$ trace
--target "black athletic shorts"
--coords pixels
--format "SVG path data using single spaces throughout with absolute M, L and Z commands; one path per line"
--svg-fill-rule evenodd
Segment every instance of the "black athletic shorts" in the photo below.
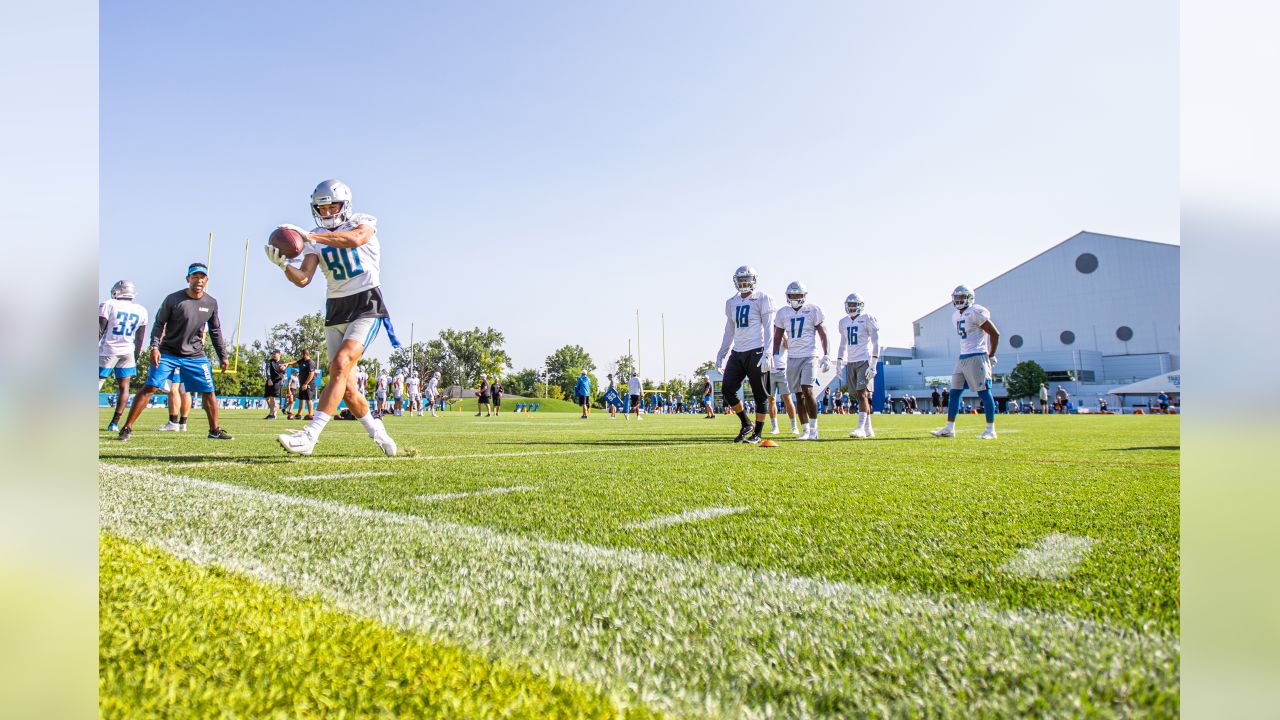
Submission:
M 501 394 L 494 394 L 492 397 L 492 403 L 495 408 L 500 407 L 501 403 Z
M 311 400 L 311 391 L 309 387 L 300 388 L 297 394 L 297 399 L 305 401 Z
M 641 401 L 641 396 L 639 395 L 633 394 L 629 395 L 630 405 L 633 410 L 640 407 Z
M 726 405 L 732 407 L 742 400 L 738 396 L 738 391 L 745 379 L 750 384 L 754 401 L 762 408 L 767 403 L 771 387 L 769 377 L 758 366 L 764 350 L 760 349 L 732 352 L 726 365 L 722 387 Z
M 280 397 L 283 393 L 283 384 L 277 384 L 267 383 L 264 388 L 263 398 L 271 398 Z
M 483 394 L 477 395 L 477 400 L 479 404 L 485 404 L 489 403 L 490 399 L 488 394 Z

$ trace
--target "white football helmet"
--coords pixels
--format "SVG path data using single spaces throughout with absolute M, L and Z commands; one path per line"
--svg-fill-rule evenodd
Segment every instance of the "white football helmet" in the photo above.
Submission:
M 110 292 L 112 299 L 122 299 L 133 300 L 135 297 L 135 286 L 131 281 L 125 280 L 120 280 L 113 285 Z
M 438 379 L 441 377 L 441 372 L 437 370 L 433 372 L 432 377 Z
M 741 293 L 745 292 L 747 293 L 754 292 L 758 279 L 757 273 L 753 267 L 748 265 L 738 267 L 733 276 L 734 288 Z
M 798 281 L 793 281 L 787 287 L 785 291 L 787 299 L 788 305 L 795 310 L 799 310 L 805 305 L 807 296 L 807 289 L 804 284 Z
M 311 195 L 311 207 L 313 215 L 318 225 L 327 229 L 336 228 L 349 221 L 352 213 L 351 205 L 352 195 L 350 188 L 344 183 L 336 179 L 329 179 L 318 184 Z M 318 212 L 318 206 L 340 202 L 341 208 L 334 216 L 324 217 Z
M 953 290 L 952 297 L 952 303 L 955 308 L 960 311 L 964 311 L 973 305 L 976 300 L 976 296 L 973 290 L 970 289 L 966 286 L 962 285 L 957 287 Z
M 864 311 L 865 303 L 857 292 L 848 295 L 845 301 L 845 309 L 850 318 L 855 318 Z

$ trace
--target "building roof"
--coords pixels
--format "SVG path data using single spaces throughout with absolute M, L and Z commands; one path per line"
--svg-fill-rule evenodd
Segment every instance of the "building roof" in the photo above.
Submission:
M 1083 236 L 1093 236 L 1104 237 L 1171 248 L 1180 248 L 1180 244 L 1164 243 L 1152 241 L 1081 230 L 1075 234 L 1062 241 L 1051 246 L 1011 268 L 984 282 L 973 287 L 976 292 L 985 286 L 1004 276 L 1014 272 L 1052 251 Z M 941 309 L 947 308 L 949 304 L 944 304 L 933 309 L 914 320 L 918 322 Z
M 1173 371 L 1127 385 L 1111 389 L 1110 394 L 1117 395 L 1157 395 L 1161 393 L 1170 394 L 1180 394 L 1180 371 Z

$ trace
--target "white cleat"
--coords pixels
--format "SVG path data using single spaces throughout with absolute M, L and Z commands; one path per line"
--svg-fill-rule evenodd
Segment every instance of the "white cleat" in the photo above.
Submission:
M 934 437 L 948 437 L 953 438 L 955 437 L 955 433 L 954 429 L 949 429 L 945 427 L 931 432 Z
M 771 430 L 770 433 L 772 435 L 778 435 L 780 432 L 778 425 L 774 425 Z
M 180 425 L 171 421 L 167 421 L 156 430 L 159 432 L 180 432 Z
M 307 456 L 311 455 L 317 442 L 317 438 L 312 437 L 305 429 L 277 435 L 277 440 L 283 449 L 292 454 L 302 455 Z
M 794 422 L 791 427 L 791 434 L 796 435 L 800 434 L 800 431 L 798 427 Z
M 397 446 L 395 442 L 387 432 L 383 429 L 371 438 L 384 453 L 388 457 L 397 455 Z
M 997 439 L 997 433 L 993 430 L 986 430 L 978 436 L 978 439 L 988 440 L 993 439 Z
M 819 432 L 816 428 L 809 431 L 809 435 L 807 439 L 809 440 L 816 441 L 819 439 Z
M 874 430 L 868 426 L 865 431 L 865 437 L 870 438 L 876 437 L 875 436 Z
M 859 427 L 854 429 L 849 433 L 849 437 L 859 439 L 867 438 L 868 436 L 867 432 L 862 428 Z
M 810 435 L 810 431 L 806 428 L 800 436 L 795 439 L 801 441 L 807 441 L 812 439 Z

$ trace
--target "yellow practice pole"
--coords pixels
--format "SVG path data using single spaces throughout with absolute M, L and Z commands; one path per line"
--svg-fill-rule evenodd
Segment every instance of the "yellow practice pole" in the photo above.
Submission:
M 637 332 L 636 341 L 636 375 L 642 379 L 641 371 L 640 358 L 641 354 L 640 349 L 640 314 L 638 308 L 636 311 Z
M 234 364 L 235 372 L 238 372 L 238 358 L 240 346 L 240 328 L 242 324 L 244 302 L 246 286 L 249 249 L 249 241 L 246 237 L 244 261 L 242 273 L 242 284 L 240 296 L 240 305 L 238 315 L 237 325 L 234 343 L 235 345 L 235 359 Z
M 663 378 L 663 391 L 665 392 L 667 388 L 667 373 L 665 347 L 665 313 L 661 313 L 662 340 L 662 356 Z

